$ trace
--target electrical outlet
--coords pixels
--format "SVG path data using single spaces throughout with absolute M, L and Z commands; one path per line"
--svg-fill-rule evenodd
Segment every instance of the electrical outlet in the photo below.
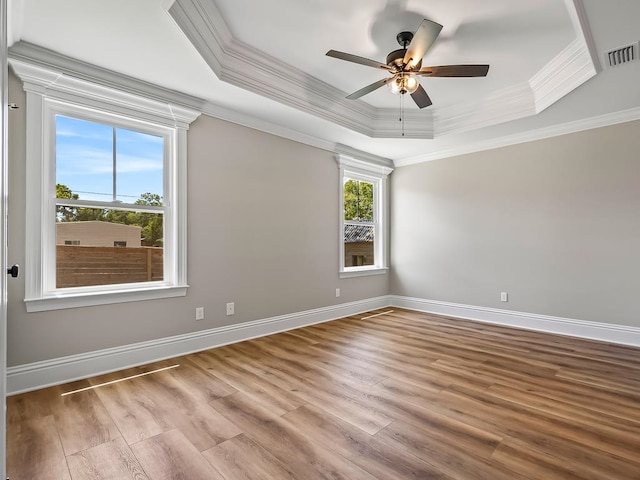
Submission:
M 501 302 L 508 302 L 508 293 L 506 292 L 501 292 L 500 297 Z
M 231 302 L 226 304 L 226 315 L 229 316 L 234 315 L 235 311 L 235 303 L 233 302 Z
M 197 307 L 195 310 L 195 320 L 203 320 L 205 316 L 204 311 L 204 307 Z
M 340 288 L 336 288 L 335 293 L 336 298 L 341 296 L 341 292 Z

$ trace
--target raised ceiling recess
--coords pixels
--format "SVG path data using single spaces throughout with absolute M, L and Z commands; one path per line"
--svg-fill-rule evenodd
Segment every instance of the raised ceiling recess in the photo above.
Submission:
M 423 109 L 406 109 L 404 137 L 424 139 L 481 128 L 537 114 L 593 77 L 599 69 L 580 0 L 511 1 L 489 0 L 480 8 L 476 1 L 441 2 L 431 5 L 427 2 L 355 2 L 347 8 L 342 0 L 327 0 L 295 15 L 297 2 L 290 0 L 272 0 L 268 6 L 274 11 L 291 11 L 291 15 L 272 15 L 273 22 L 261 22 L 258 13 L 247 14 L 247 0 L 175 0 L 168 9 L 170 15 L 219 79 L 373 138 L 393 138 L 402 135 L 398 126 L 398 106 L 377 91 L 357 100 L 346 99 L 355 80 L 362 83 L 363 77 L 352 74 L 358 65 L 336 68 L 336 61 L 324 55 L 340 38 L 359 39 L 349 43 L 349 52 L 367 58 L 377 58 L 392 49 L 398 31 L 416 32 L 422 18 L 444 25 L 443 32 L 423 60 L 430 65 L 446 63 L 491 64 L 491 73 L 485 78 L 456 80 L 448 79 L 430 79 L 429 90 L 433 105 Z M 306 15 L 308 21 L 302 22 L 299 15 Z M 408 3 L 403 11 L 398 3 Z

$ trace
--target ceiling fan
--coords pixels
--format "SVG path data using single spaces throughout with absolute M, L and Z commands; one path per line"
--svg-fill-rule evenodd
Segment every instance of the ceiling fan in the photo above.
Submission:
M 373 83 L 357 91 L 346 97 L 348 99 L 356 99 L 376 90 L 384 85 L 388 85 L 392 92 L 403 95 L 409 93 L 419 108 L 424 108 L 432 105 L 431 99 L 419 82 L 419 77 L 483 77 L 487 75 L 490 65 L 454 65 L 422 67 L 422 59 L 438 37 L 443 26 L 430 20 L 424 19 L 415 33 L 407 31 L 400 32 L 396 38 L 402 48 L 391 52 L 387 56 L 385 64 L 359 56 L 333 50 L 328 51 L 326 55 L 334 58 L 384 70 L 392 74 L 392 76 Z

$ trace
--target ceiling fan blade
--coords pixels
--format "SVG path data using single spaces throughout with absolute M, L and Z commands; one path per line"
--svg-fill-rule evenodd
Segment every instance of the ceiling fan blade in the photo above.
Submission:
M 432 102 L 429 96 L 421 85 L 410 95 L 416 104 L 421 109 L 432 105 Z
M 416 66 L 423 58 L 426 53 L 431 47 L 437 38 L 443 26 L 435 22 L 425 19 L 424 19 L 415 33 L 412 40 L 407 48 L 403 62 L 409 69 Z
M 489 65 L 449 65 L 445 66 L 436 66 L 424 67 L 416 73 L 417 75 L 435 77 L 483 77 L 487 75 L 489 69 Z
M 329 50 L 326 54 L 327 56 L 351 62 L 366 66 L 382 69 L 389 71 L 393 69 L 390 66 L 379 62 L 355 55 L 347 53 L 337 51 L 333 50 Z
M 361 97 L 376 90 L 391 81 L 394 77 L 383 79 L 373 83 L 353 93 L 346 97 L 348 99 L 356 99 Z

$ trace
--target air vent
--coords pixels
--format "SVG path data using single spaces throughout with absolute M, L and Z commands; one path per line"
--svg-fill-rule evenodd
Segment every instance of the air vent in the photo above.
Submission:
M 630 62 L 638 60 L 638 54 L 639 46 L 638 42 L 633 44 L 618 48 L 607 53 L 607 57 L 608 65 L 611 67 L 619 66 Z

